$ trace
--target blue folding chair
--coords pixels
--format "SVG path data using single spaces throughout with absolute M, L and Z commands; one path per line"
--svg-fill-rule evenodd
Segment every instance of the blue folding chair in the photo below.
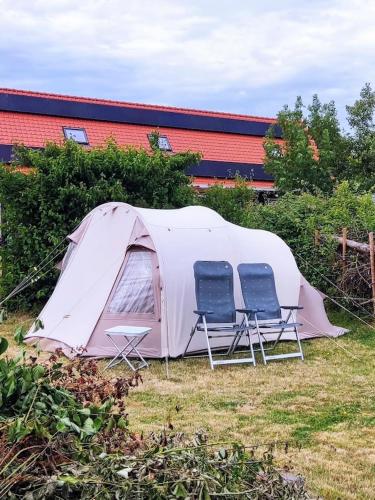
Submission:
M 244 319 L 241 324 L 236 324 L 236 311 L 233 292 L 233 270 L 231 265 L 225 261 L 197 261 L 194 265 L 195 289 L 197 308 L 194 312 L 198 317 L 196 322 L 191 331 L 190 337 L 183 356 L 185 356 L 187 352 L 193 337 L 198 332 L 203 332 L 206 338 L 209 361 L 212 370 L 217 365 L 247 363 L 256 364 L 252 344 L 250 340 L 249 328 L 245 324 Z M 214 348 L 209 341 L 225 337 L 236 338 L 240 334 L 247 336 L 249 343 L 249 349 L 250 357 L 243 358 L 215 359 L 212 352 Z M 226 354 L 228 354 L 232 343 L 228 342 L 226 349 Z
M 280 306 L 276 291 L 274 274 L 271 266 L 266 263 L 243 263 L 238 266 L 238 270 L 245 308 L 244 310 L 246 326 L 255 329 L 258 337 L 260 350 L 265 364 L 269 361 L 291 358 L 297 358 L 304 359 L 302 348 L 297 328 L 303 325 L 296 321 L 296 311 L 303 308 L 300 306 Z M 268 354 L 268 352 L 274 350 L 285 333 L 290 333 L 294 333 L 298 348 L 297 352 L 276 354 Z M 243 332 L 239 332 L 233 342 L 230 351 L 233 352 L 237 346 Z M 289 310 L 286 320 L 282 319 L 281 309 Z M 272 346 L 266 347 L 263 345 L 268 342 L 272 342 Z M 268 340 L 275 335 L 277 337 L 273 340 Z

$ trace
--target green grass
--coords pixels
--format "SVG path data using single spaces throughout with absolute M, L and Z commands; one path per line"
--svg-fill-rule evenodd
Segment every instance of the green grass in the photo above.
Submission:
M 333 499 L 375 498 L 375 375 L 374 367 L 375 331 L 346 315 L 332 313 L 332 321 L 351 329 L 350 333 L 338 339 L 318 339 L 304 342 L 306 362 L 286 361 L 257 367 L 243 366 L 221 367 L 212 372 L 206 360 L 185 360 L 170 363 L 170 379 L 166 378 L 164 365 L 156 360 L 144 375 L 144 384 L 129 396 L 128 410 L 133 427 L 138 431 L 147 432 L 171 422 L 175 430 L 190 433 L 199 428 L 206 428 L 213 442 L 226 442 L 239 439 L 250 445 L 274 441 L 290 443 L 289 452 L 285 454 L 283 445 L 278 446 L 277 457 L 280 465 L 291 467 L 305 475 L 308 486 L 314 494 Z M 289 349 L 287 344 L 282 346 L 282 350 Z
M 331 318 L 337 324 L 351 329 L 350 333 L 337 339 L 317 339 L 304 342 L 305 362 L 294 360 L 270 363 L 267 367 L 259 363 L 256 367 L 241 365 L 219 367 L 212 372 L 206 359 L 175 360 L 169 363 L 170 377 L 166 376 L 165 363 L 153 361 L 149 370 L 142 371 L 144 382 L 129 395 L 127 408 L 131 427 L 135 432 L 146 433 L 173 425 L 174 431 L 190 433 L 202 428 L 207 431 L 212 442 L 229 442 L 240 440 L 249 445 L 276 441 L 280 443 L 276 449 L 276 456 L 280 466 L 287 466 L 303 474 L 312 493 L 328 499 L 375 499 L 375 330 L 353 320 L 347 315 L 332 313 Z M 28 319 L 15 317 L 0 328 L 0 335 L 5 333 L 9 339 L 17 321 Z M 127 369 L 121 367 L 107 372 L 110 376 Z M 290 443 L 289 452 L 285 453 L 285 442 Z M 287 350 L 291 344 L 285 343 L 280 350 Z

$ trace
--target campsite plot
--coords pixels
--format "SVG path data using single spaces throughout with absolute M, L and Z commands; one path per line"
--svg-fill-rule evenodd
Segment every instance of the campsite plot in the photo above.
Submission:
M 142 372 L 144 383 L 131 392 L 127 400 L 127 407 L 131 429 L 146 434 L 172 424 L 175 430 L 191 434 L 200 428 L 207 429 L 211 442 L 240 440 L 248 444 L 278 442 L 276 460 L 282 465 L 290 465 L 294 471 L 305 476 L 308 489 L 314 494 L 330 499 L 374 499 L 375 483 L 375 364 L 373 353 L 375 346 L 375 332 L 341 314 L 331 314 L 331 320 L 351 330 L 349 334 L 337 339 L 318 339 L 303 342 L 307 361 L 303 363 L 293 360 L 264 366 L 260 363 L 255 367 L 245 365 L 226 367 L 213 372 L 207 368 L 207 359 L 170 361 L 170 379 L 166 378 L 165 365 L 158 360 L 153 361 L 149 370 Z M 30 322 L 28 316 L 14 316 L 0 326 L 0 335 L 5 336 L 11 341 L 10 355 L 14 355 L 20 350 L 12 341 L 15 328 L 20 322 Z M 128 372 L 124 365 L 106 372 L 109 377 Z M 284 442 L 290 442 L 288 453 L 284 453 Z M 48 357 L 50 353 L 42 352 L 41 357 Z

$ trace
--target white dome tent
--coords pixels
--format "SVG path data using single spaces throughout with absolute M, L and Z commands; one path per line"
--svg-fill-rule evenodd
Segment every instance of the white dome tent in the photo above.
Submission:
M 87 215 L 75 232 L 68 237 L 71 243 L 62 263 L 62 273 L 53 293 L 39 316 L 45 328 L 35 331 L 31 329 L 27 337 L 31 341 L 38 338 L 42 349 L 53 350 L 60 347 L 68 357 L 77 354 L 108 357 L 117 354 L 104 333 L 107 328 L 119 325 L 151 326 L 152 331 L 141 345 L 140 354 L 149 357 L 177 357 L 183 354 L 196 318 L 193 311 L 196 307 L 193 265 L 196 260 L 227 260 L 236 269 L 238 264 L 246 262 L 267 262 L 273 267 L 278 296 L 281 304 L 298 304 L 303 306 L 299 319 L 303 325 L 300 331 L 301 339 L 325 335 L 335 337 L 346 331 L 332 325 L 327 318 L 322 297 L 301 275 L 289 247 L 278 237 L 270 232 L 242 228 L 226 221 L 211 209 L 195 206 L 172 210 L 141 209 L 122 203 L 113 202 L 99 206 Z M 190 346 L 190 352 L 206 349 L 205 339 L 196 334 Z M 235 302 L 241 308 L 242 299 L 238 276 L 234 274 Z

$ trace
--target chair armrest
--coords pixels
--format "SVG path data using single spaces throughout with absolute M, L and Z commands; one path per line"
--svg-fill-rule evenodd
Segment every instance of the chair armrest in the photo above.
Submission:
M 299 310 L 303 309 L 303 306 L 280 306 L 281 309 L 297 310 Z
M 247 314 L 252 313 L 265 312 L 265 310 L 263 309 L 236 309 L 237 312 Z
M 193 313 L 199 316 L 203 316 L 215 313 L 212 311 L 198 310 L 194 310 Z

